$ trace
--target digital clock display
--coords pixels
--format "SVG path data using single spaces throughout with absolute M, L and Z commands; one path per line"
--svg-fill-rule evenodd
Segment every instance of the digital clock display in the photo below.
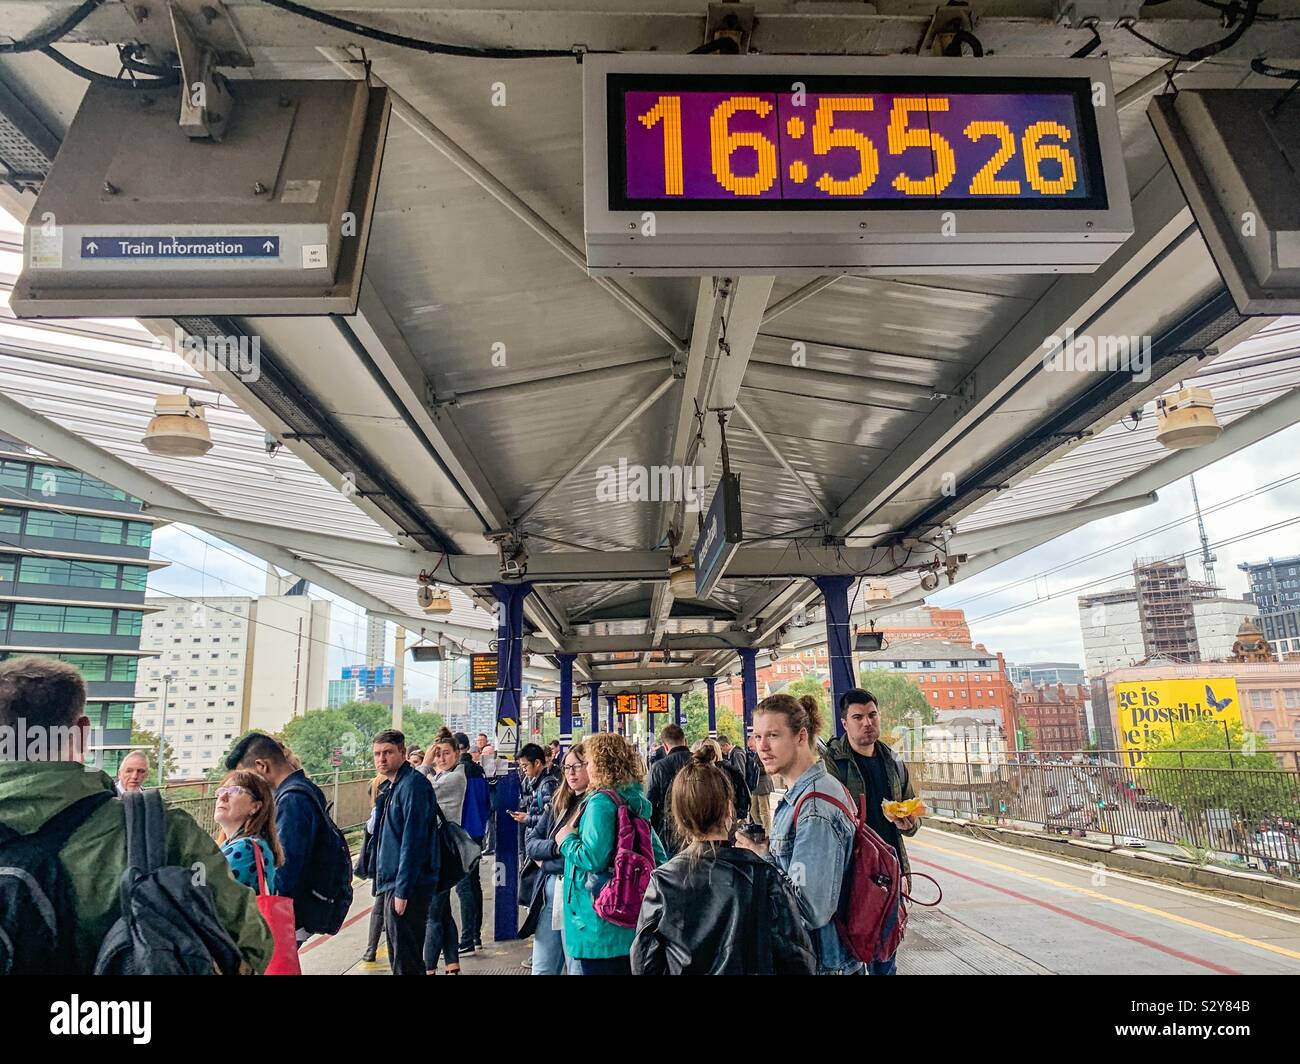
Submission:
M 1103 209 L 1107 206 L 1090 82 L 1082 78 L 988 79 L 974 92 L 971 80 L 937 77 L 810 77 L 804 82 L 773 76 L 722 78 L 711 75 L 614 75 L 607 79 L 611 209 L 700 210 L 844 209 L 861 210 L 918 207 Z

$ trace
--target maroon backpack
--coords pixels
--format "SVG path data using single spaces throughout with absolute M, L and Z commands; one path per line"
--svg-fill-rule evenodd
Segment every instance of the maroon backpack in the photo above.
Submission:
M 858 817 L 837 798 L 814 791 L 803 796 L 795 806 L 792 822 L 796 832 L 800 808 L 808 798 L 821 798 L 841 810 L 853 824 L 855 831 L 851 855 L 846 869 L 838 908 L 834 920 L 841 939 L 853 955 L 862 963 L 887 960 L 895 954 L 905 935 L 907 910 L 900 900 L 915 901 L 902 888 L 901 866 L 896 851 L 867 824 L 865 795 L 860 798 Z M 934 902 L 916 902 L 927 907 L 937 906 L 942 899 L 942 889 Z M 938 884 L 933 878 L 923 873 L 913 872 L 913 876 L 920 876 Z
M 617 805 L 617 835 L 612 877 L 594 899 L 594 912 L 602 919 L 618 927 L 635 928 L 655 864 L 649 822 L 633 813 L 621 795 L 609 789 L 597 792 L 609 796 Z

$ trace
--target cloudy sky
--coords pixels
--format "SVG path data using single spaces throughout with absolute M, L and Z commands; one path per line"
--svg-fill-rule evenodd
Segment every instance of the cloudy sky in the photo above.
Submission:
M 1084 661 L 1076 601 L 1078 594 L 1132 585 L 1131 570 L 1133 559 L 1196 552 L 1187 558 L 1190 577 L 1203 578 L 1190 484 L 1185 479 L 1160 490 L 1158 503 L 1131 513 L 1093 523 L 930 597 L 929 605 L 964 608 L 975 640 L 1003 653 L 1008 661 L 1059 660 Z M 1248 588 L 1246 574 L 1237 569 L 1238 563 L 1300 554 L 1300 522 L 1259 535 L 1256 531 L 1300 516 L 1300 479 L 1268 490 L 1269 483 L 1300 472 L 1300 425 L 1294 425 L 1195 474 L 1208 538 L 1217 557 L 1216 576 L 1226 593 L 1239 598 Z M 1238 542 L 1217 547 L 1213 544 L 1241 537 Z M 1176 520 L 1180 523 L 1164 531 L 1154 531 Z

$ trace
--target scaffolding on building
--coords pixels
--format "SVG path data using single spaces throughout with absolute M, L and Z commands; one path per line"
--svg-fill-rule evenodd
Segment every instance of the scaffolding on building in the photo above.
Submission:
M 1162 657 L 1179 662 L 1193 663 L 1200 661 L 1193 602 L 1193 585 L 1189 578 L 1184 557 L 1137 559 L 1134 564 L 1134 575 L 1144 647 L 1148 657 Z

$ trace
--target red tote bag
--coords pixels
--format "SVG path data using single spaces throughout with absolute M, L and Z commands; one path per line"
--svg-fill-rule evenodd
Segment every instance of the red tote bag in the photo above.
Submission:
M 269 975 L 302 975 L 297 949 L 294 906 L 292 898 L 267 894 L 262 848 L 254 838 L 253 847 L 257 868 L 259 890 L 256 901 L 260 912 L 272 932 L 274 947 L 272 959 L 264 974 Z

